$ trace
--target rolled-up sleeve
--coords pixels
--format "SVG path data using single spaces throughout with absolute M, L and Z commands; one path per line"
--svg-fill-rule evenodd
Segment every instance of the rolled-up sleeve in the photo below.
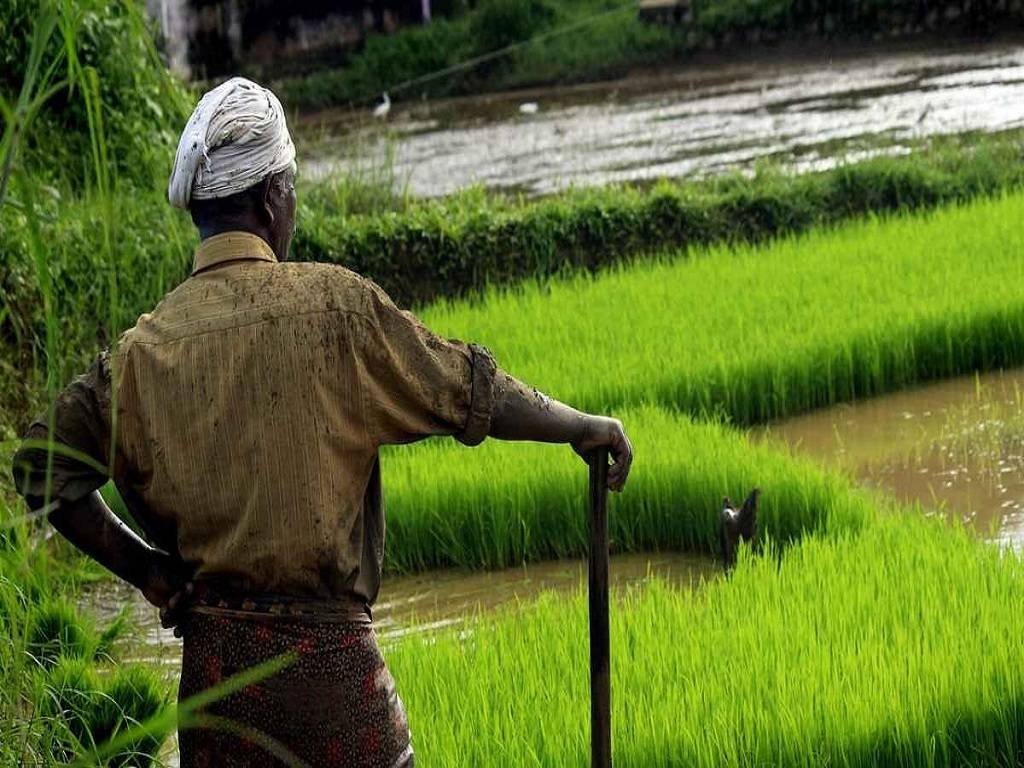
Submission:
M 78 376 L 62 391 L 53 405 L 53 428 L 51 433 L 49 413 L 44 413 L 31 424 L 23 436 L 23 441 L 12 462 L 12 472 L 16 489 L 32 507 L 38 507 L 47 499 L 61 499 L 68 502 L 76 501 L 100 487 L 108 479 L 107 466 L 110 430 L 109 418 L 110 388 L 109 354 L 105 350 L 96 359 L 85 374 Z
M 411 312 L 399 309 L 379 286 L 367 279 L 368 307 L 358 342 L 361 361 L 361 386 L 370 433 L 378 444 L 403 443 L 434 435 L 451 435 L 466 445 L 477 445 L 488 435 L 494 406 L 497 366 L 493 356 L 487 348 L 478 344 L 443 338 L 431 331 Z

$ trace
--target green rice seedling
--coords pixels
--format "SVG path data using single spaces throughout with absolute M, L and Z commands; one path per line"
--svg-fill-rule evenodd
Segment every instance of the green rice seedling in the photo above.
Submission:
M 88 658 L 91 654 L 91 647 L 94 636 L 94 630 L 66 599 L 58 597 L 52 597 L 35 606 L 27 618 L 29 623 L 28 651 L 35 662 L 45 667 L 53 666 L 60 658 Z
M 388 503 L 387 568 L 401 573 L 451 565 L 473 568 L 500 568 L 531 560 L 584 555 L 587 545 L 587 466 L 566 446 L 492 442 L 470 449 L 450 441 L 431 440 L 387 450 L 381 462 Z M 614 551 L 681 550 L 715 551 L 722 497 L 743 497 L 755 484 L 764 490 L 759 516 L 761 529 L 781 543 L 811 532 L 857 528 L 872 517 L 880 501 L 863 494 L 854 504 L 848 481 L 768 445 L 751 443 L 740 433 L 721 424 L 703 423 L 649 405 L 619 413 L 633 441 L 636 459 L 626 493 L 612 498 L 610 520 L 611 545 Z
M 635 766 L 1008 766 L 1024 758 L 1024 680 L 1019 673 L 1019 639 L 1024 628 L 1024 563 L 1016 556 L 975 540 L 967 531 L 912 515 L 883 518 L 857 532 L 805 537 L 782 557 L 751 557 L 745 548 L 733 577 L 707 583 L 702 590 L 678 592 L 657 581 L 612 603 L 612 657 L 613 747 L 616 764 Z M 386 651 L 410 716 L 417 753 L 429 765 L 548 766 L 586 765 L 589 741 L 587 610 L 585 594 L 568 599 L 548 595 L 522 610 L 477 619 L 468 629 L 406 639 Z
M 100 676 L 94 667 L 80 659 L 62 659 L 43 682 L 44 696 L 43 715 L 61 721 L 66 729 L 55 733 L 54 757 L 66 761 L 73 758 L 84 758 L 99 746 L 140 723 L 156 716 L 168 702 L 167 690 L 143 667 L 124 665 L 116 667 L 109 676 Z M 146 734 L 123 747 L 121 751 L 106 758 L 102 764 L 114 767 L 147 766 L 152 763 L 164 739 L 152 734 Z
M 616 267 L 596 277 L 583 276 L 505 291 L 492 290 L 483 302 L 439 302 L 420 313 L 427 324 L 445 334 L 490 345 L 502 367 L 553 396 L 590 411 L 616 411 L 629 404 L 655 403 L 697 414 L 720 413 L 739 424 L 751 424 L 850 399 L 868 397 L 919 381 L 1024 361 L 1024 302 L 1021 298 L 1024 196 L 1011 194 L 922 215 L 869 220 L 757 247 L 667 253 L 661 263 Z

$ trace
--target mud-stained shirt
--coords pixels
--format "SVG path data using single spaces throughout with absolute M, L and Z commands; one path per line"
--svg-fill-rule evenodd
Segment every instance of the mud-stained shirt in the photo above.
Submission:
M 377 284 L 337 265 L 278 262 L 265 240 L 245 232 L 226 232 L 203 241 L 196 251 L 193 273 L 121 337 L 113 354 L 104 353 L 62 392 L 55 406 L 53 439 L 75 455 L 55 449 L 48 465 L 46 414 L 31 424 L 14 462 L 15 483 L 30 502 L 48 497 L 76 501 L 112 477 L 136 519 L 154 544 L 175 552 L 196 568 L 196 576 L 243 590 L 330 597 L 352 593 L 372 604 L 381 576 L 385 530 L 378 447 L 409 442 L 433 435 L 450 435 L 471 446 L 489 433 L 497 367 L 486 347 L 436 336 L 411 313 L 398 308 Z

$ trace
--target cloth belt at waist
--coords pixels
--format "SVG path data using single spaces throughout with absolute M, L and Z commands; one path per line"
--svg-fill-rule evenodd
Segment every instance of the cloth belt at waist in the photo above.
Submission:
M 372 618 L 369 606 L 355 595 L 330 598 L 304 597 L 266 593 L 254 593 L 242 592 L 206 581 L 200 580 L 195 583 L 194 590 L 189 599 L 188 610 L 193 612 L 227 617 L 250 619 L 287 619 L 314 622 L 345 623 L 372 626 Z

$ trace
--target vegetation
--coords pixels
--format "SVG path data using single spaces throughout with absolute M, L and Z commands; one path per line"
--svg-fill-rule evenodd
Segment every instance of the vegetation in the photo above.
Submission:
M 479 293 L 484 287 L 581 270 L 592 271 L 661 249 L 703 245 L 720 241 L 759 241 L 780 235 L 833 224 L 869 213 L 927 208 L 1019 185 L 1024 178 L 1024 160 L 1018 132 L 995 137 L 968 136 L 931 142 L 907 158 L 878 158 L 797 177 L 765 167 L 753 180 L 739 175 L 702 181 L 663 181 L 651 187 L 618 187 L 578 190 L 552 198 L 514 202 L 472 191 L 441 201 L 397 201 L 398 211 L 365 215 L 345 182 L 339 192 L 329 182 L 307 192 L 293 249 L 298 258 L 341 263 L 378 281 L 402 305 L 421 306 L 439 297 Z
M 96 323 L 116 328 L 120 270 L 130 264 L 115 258 L 116 220 L 112 201 L 135 184 L 148 183 L 166 145 L 170 124 L 154 131 L 153 118 L 171 122 L 181 94 L 157 60 L 138 9 L 132 2 L 18 2 L 0 8 L 0 31 L 9 44 L 0 55 L 0 227 L 6 252 L 0 263 L 0 443 L 10 450 L 15 434 L 10 421 L 21 418 L 23 404 L 42 393 L 52 398 L 62 378 L 61 361 L 74 357 L 65 344 L 82 336 L 61 339 L 56 319 L 66 295 L 61 262 L 50 255 L 61 246 L 53 231 L 89 231 L 93 250 L 84 252 L 86 264 L 78 267 L 75 295 L 88 295 Z M 126 628 L 123 617 L 101 632 L 60 595 L 72 594 L 87 569 L 74 557 L 52 558 L 40 527 L 22 515 L 5 468 L 0 477 L 0 634 L 6 641 L 0 645 L 0 765 L 51 765 L 73 760 L 117 766 L 149 766 L 168 730 L 132 734 L 135 726 L 162 711 L 169 699 L 164 683 L 154 671 L 138 666 L 110 664 L 111 643 Z M 92 216 L 68 221 L 57 207 L 64 196 L 80 196 Z
M 431 440 L 387 450 L 381 465 L 388 501 L 388 541 L 385 553 L 388 571 L 407 572 L 453 565 L 476 569 L 492 569 L 517 565 L 529 560 L 585 556 L 587 545 L 587 467 L 565 446 L 509 444 L 491 440 L 473 450 L 447 441 Z M 609 520 L 612 551 L 689 550 L 712 552 L 717 549 L 717 520 L 724 494 L 741 499 L 756 485 L 767 490 L 760 503 L 759 526 L 781 545 L 813 532 L 858 529 L 874 517 L 878 502 L 865 496 L 855 501 L 842 480 L 767 444 L 749 444 L 723 425 L 697 422 L 652 406 L 615 412 L 626 426 L 638 458 L 627 492 L 613 501 L 615 511 Z
M 752 424 L 855 398 L 868 397 L 919 381 L 1021 363 L 1024 358 L 1024 308 L 1017 288 L 1022 278 L 1024 194 L 1014 193 L 921 215 L 869 219 L 836 229 L 781 239 L 761 248 L 747 245 L 666 254 L 664 260 L 609 269 L 597 277 L 586 275 L 505 291 L 492 290 L 484 302 L 441 301 L 420 313 L 425 323 L 442 334 L 484 343 L 511 373 L 546 392 L 586 410 L 606 411 L 630 404 L 655 403 L 696 414 L 719 413 L 740 424 Z
M 479 0 L 471 5 L 464 2 L 443 3 L 449 14 L 425 26 L 410 26 L 388 36 L 371 35 L 363 48 L 343 68 L 319 71 L 274 83 L 287 108 L 302 111 L 366 103 L 388 90 L 396 98 L 466 94 L 521 86 L 604 79 L 626 74 L 633 67 L 679 63 L 697 50 L 790 40 L 796 42 L 812 38 L 870 38 L 904 36 L 928 31 L 978 35 L 1019 25 L 1023 17 L 1019 6 L 957 0 L 923 3 L 918 0 L 854 0 L 838 3 L 821 0 L 694 0 L 691 22 L 675 27 L 646 23 L 637 16 L 637 4 L 612 0 Z
M 86 572 L 73 558 L 49 556 L 49 547 L 32 540 L 38 535 L 26 521 L 18 519 L 13 505 L 4 497 L 0 502 L 0 635 L 6 639 L 0 646 L 0 766 L 51 765 L 79 758 L 84 760 L 109 738 L 128 736 L 127 731 L 155 716 L 169 701 L 169 692 L 160 677 L 148 668 L 116 662 L 115 641 L 131 629 L 125 614 L 101 630 L 62 596 L 74 594 Z M 167 730 L 125 738 L 120 747 L 109 754 L 108 766 L 147 766 L 159 751 Z
M 20 167 L 54 188 L 52 194 L 67 195 L 69 189 L 88 189 L 97 183 L 93 142 L 101 139 L 105 173 L 118 183 L 149 187 L 154 176 L 166 174 L 168 153 L 172 153 L 177 141 L 176 128 L 186 120 L 190 107 L 185 90 L 162 68 L 148 22 L 133 0 L 54 0 L 6 0 L 0 10 L 0 37 L 6 42 L 0 51 L 0 104 L 8 104 L 13 114 L 4 116 L 3 140 L 0 144 L 0 172 L 6 176 Z M 17 97 L 30 95 L 41 98 L 32 110 Z
M 903 515 L 880 520 L 859 532 L 804 538 L 781 558 L 743 558 L 730 579 L 715 580 L 696 592 L 678 592 L 656 581 L 614 603 L 611 615 L 613 747 L 617 764 L 647 766 L 1010 766 L 1024 760 L 1024 704 L 1017 639 L 1024 628 L 1024 564 L 1018 556 L 979 542 L 962 529 Z M 587 605 L 585 595 L 563 600 L 550 595 L 532 605 L 428 638 L 409 636 L 386 653 L 409 713 L 417 755 L 432 765 L 542 766 L 583 764 L 589 748 Z M 622 514 L 614 501 L 611 516 Z

